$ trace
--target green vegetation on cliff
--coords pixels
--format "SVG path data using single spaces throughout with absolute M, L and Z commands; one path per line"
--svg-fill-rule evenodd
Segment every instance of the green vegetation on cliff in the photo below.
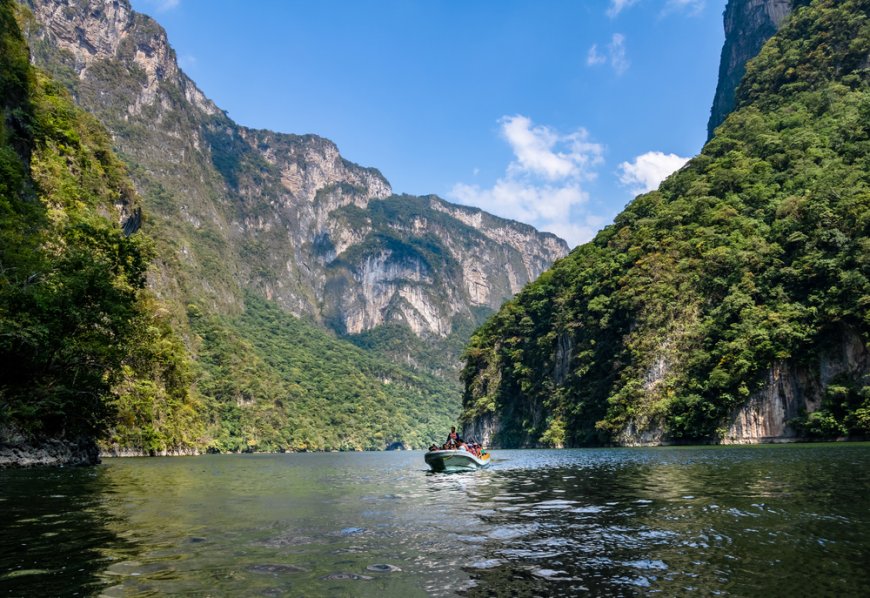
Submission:
M 162 316 L 160 307 L 144 287 L 151 252 L 145 237 L 126 234 L 119 221 L 124 217 L 128 234 L 138 226 L 139 215 L 134 191 L 122 163 L 112 154 L 109 137 L 97 121 L 74 106 L 66 90 L 30 67 L 28 50 L 16 23 L 14 3 L 4 0 L 0 4 L 0 296 L 0 436 L 21 434 L 32 439 L 93 437 L 119 433 L 131 427 L 144 430 L 163 443 L 178 445 L 193 442 L 200 429 L 185 414 L 192 408 L 185 351 Z
M 164 234 L 170 229 L 165 216 L 135 231 L 142 219 L 139 200 L 122 162 L 112 151 L 110 137 L 97 120 L 74 106 L 67 90 L 30 66 L 28 49 L 15 22 L 16 4 L 0 0 L 0 303 L 0 442 L 21 434 L 35 441 L 50 438 L 92 438 L 110 447 L 151 452 L 212 448 L 220 451 L 382 449 L 395 441 L 421 447 L 438 438 L 456 417 L 455 386 L 364 350 L 312 323 L 287 314 L 273 303 L 248 293 L 236 311 L 217 315 L 190 303 L 185 314 L 174 313 L 146 289 L 146 277 L 165 277 L 166 264 L 178 246 L 194 246 L 215 275 L 227 276 L 219 240 Z M 145 186 L 151 200 L 174 201 L 168 190 Z M 192 349 L 197 360 L 192 361 L 178 331 Z M 154 225 L 163 233 L 154 241 Z
M 496 417 L 501 425 L 497 441 L 505 445 L 600 443 L 651 434 L 673 439 L 712 439 L 721 435 L 729 415 L 764 385 L 768 371 L 778 363 L 818 372 L 820 362 L 845 338 L 858 338 L 866 351 L 870 334 L 870 4 L 866 0 L 821 1 L 797 10 L 749 66 L 738 92 L 737 107 L 698 156 L 662 184 L 659 190 L 638 197 L 591 242 L 575 250 L 508 303 L 475 334 L 466 352 L 464 418 L 469 423 Z M 867 371 L 860 366 L 824 382 L 821 410 L 792 423 L 806 433 L 824 436 L 870 433 L 870 389 Z
M 207 316 L 194 306 L 189 307 L 193 328 L 201 338 L 202 350 L 198 362 L 200 391 L 206 396 L 211 438 L 209 445 L 221 451 L 332 450 L 381 450 L 398 440 L 412 447 L 423 447 L 442 435 L 458 414 L 447 398 L 455 391 L 452 386 L 439 379 L 378 358 L 346 341 L 335 337 L 314 324 L 289 315 L 270 302 L 249 293 L 243 314 L 233 317 Z

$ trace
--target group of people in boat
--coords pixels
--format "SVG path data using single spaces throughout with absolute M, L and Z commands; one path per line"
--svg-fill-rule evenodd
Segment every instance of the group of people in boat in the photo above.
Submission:
M 454 425 L 449 434 L 445 443 L 440 447 L 433 443 L 429 448 L 429 451 L 448 450 L 464 450 L 480 458 L 485 451 L 482 446 L 477 441 L 472 438 L 464 441 L 458 434 Z

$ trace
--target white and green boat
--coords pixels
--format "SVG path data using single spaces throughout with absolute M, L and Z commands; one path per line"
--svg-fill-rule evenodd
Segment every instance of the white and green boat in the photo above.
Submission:
M 426 462 L 432 470 L 437 472 L 466 471 L 471 471 L 488 466 L 490 462 L 491 457 L 489 453 L 484 453 L 479 457 L 465 450 L 437 450 L 427 452 L 424 457 Z

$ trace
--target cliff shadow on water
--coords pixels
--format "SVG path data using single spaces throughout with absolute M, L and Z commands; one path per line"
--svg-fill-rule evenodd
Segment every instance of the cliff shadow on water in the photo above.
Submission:
M 135 542 L 122 536 L 121 530 L 129 529 L 128 523 L 106 506 L 107 498 L 116 493 L 116 484 L 107 468 L 49 468 L 0 470 L 0 509 L 3 513 L 2 533 L 0 537 L 0 594 L 12 596 L 48 596 L 100 594 L 111 583 L 112 577 L 105 574 L 113 565 L 133 558 L 136 553 Z

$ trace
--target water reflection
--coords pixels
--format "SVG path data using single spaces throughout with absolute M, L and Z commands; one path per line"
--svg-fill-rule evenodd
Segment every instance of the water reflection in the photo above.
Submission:
M 117 514 L 106 508 L 106 500 L 118 492 L 105 469 L 91 468 L 87 469 L 46 469 L 0 472 L 0 595 L 19 596 L 53 596 L 96 593 L 105 585 L 102 574 L 115 563 L 126 559 L 135 552 L 135 547 L 113 530 L 125 527 Z
M 420 453 L 278 455 L 116 460 L 96 469 L 0 473 L 0 503 L 9 514 L 3 528 L 0 594 L 16 595 L 79 593 L 108 595 L 205 593 L 230 595 L 447 596 L 575 595 L 584 591 L 608 597 L 653 592 L 665 594 L 861 594 L 870 582 L 866 566 L 870 525 L 870 445 L 568 451 L 499 451 L 491 469 L 472 473 L 427 474 Z

